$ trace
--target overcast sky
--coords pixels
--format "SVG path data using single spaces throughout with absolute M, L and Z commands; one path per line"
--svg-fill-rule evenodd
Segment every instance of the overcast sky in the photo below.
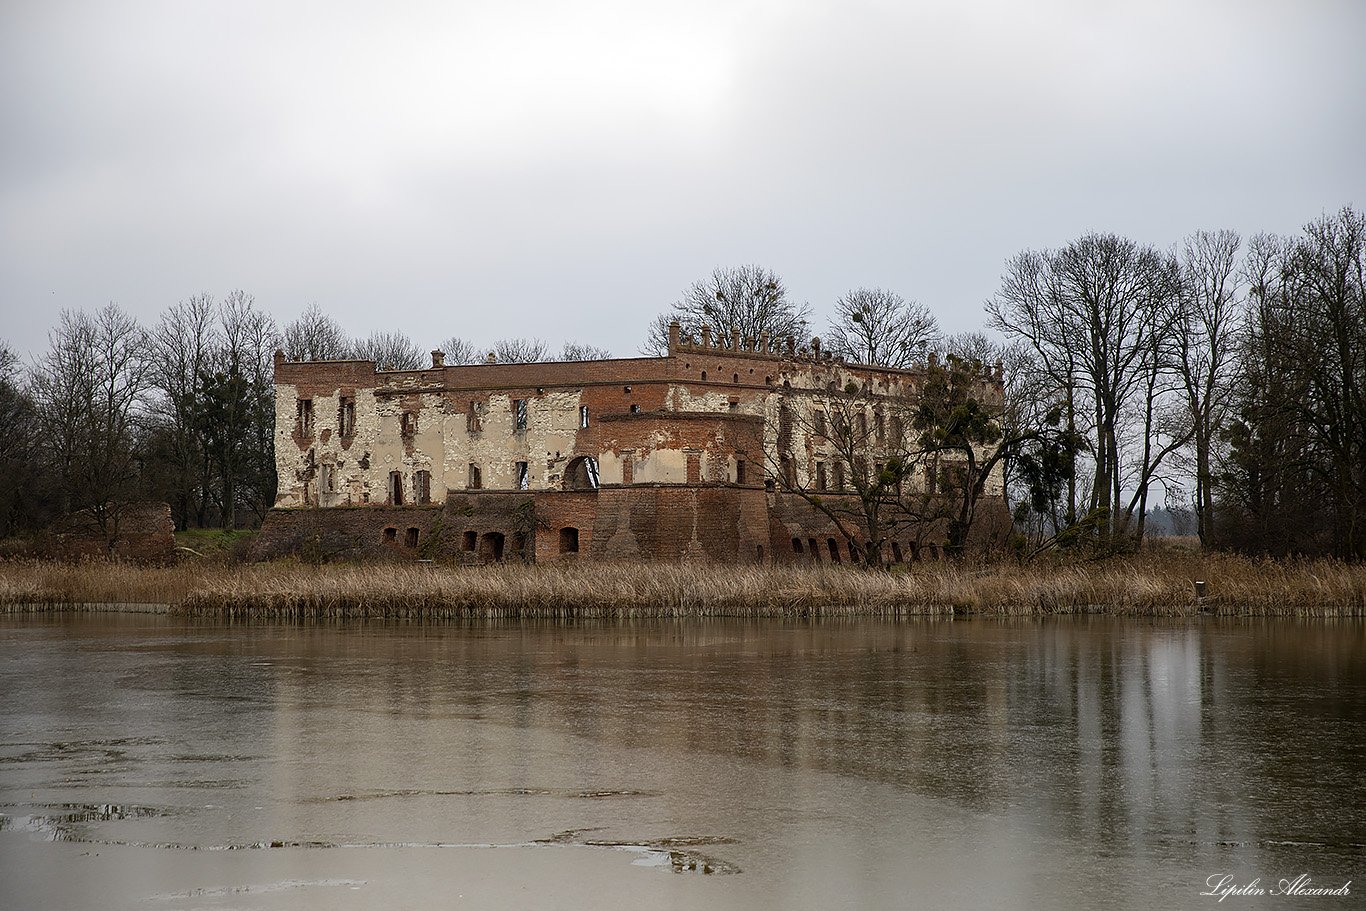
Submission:
M 1111 231 L 1166 248 L 1198 228 L 1289 234 L 1323 213 L 1366 204 L 1366 1 L 1352 0 L 944 0 L 937 2 L 518 0 L 365 3 L 3 0 L 0 10 L 0 338 L 24 354 L 40 353 L 61 308 L 94 310 L 112 300 L 150 326 L 167 306 L 198 292 L 250 291 L 282 326 L 315 301 L 355 337 L 397 328 L 427 349 L 452 334 L 483 344 L 508 335 L 596 344 L 624 357 L 637 354 L 650 320 L 714 267 L 756 263 L 776 270 L 823 324 L 834 300 L 851 287 L 884 287 L 929 305 L 949 332 L 979 328 L 1006 259 L 1021 250 L 1056 247 L 1090 230 Z

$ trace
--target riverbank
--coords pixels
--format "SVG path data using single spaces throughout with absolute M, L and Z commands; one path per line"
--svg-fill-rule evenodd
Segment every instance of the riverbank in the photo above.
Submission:
M 1043 566 L 920 564 L 905 572 L 875 573 L 842 566 L 748 567 L 621 564 L 449 566 L 434 564 L 331 565 L 186 563 L 171 567 L 14 561 L 0 563 L 0 612 L 46 609 L 159 609 L 189 617 L 311 619 L 358 617 L 458 618 L 462 617 L 847 616 L 979 615 L 1010 616 L 1093 613 L 1141 616 L 1183 616 L 1197 614 L 1324 617 L 1366 616 L 1366 568 L 1327 561 L 1270 561 L 1227 555 L 1151 553 L 1102 561 Z M 1204 597 L 1197 596 L 1195 582 L 1204 581 Z

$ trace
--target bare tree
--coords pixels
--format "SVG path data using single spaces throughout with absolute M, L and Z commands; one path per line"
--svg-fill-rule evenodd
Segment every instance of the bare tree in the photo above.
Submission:
M 254 308 L 254 297 L 238 289 L 226 297 L 219 309 L 220 344 L 214 352 L 213 368 L 201 372 L 198 402 L 199 417 L 211 463 L 216 470 L 218 499 L 224 528 L 236 528 L 238 503 L 244 503 L 260 520 L 273 502 L 275 490 L 273 443 L 274 434 L 273 353 L 281 338 L 270 315 Z
M 1238 315 L 1238 251 L 1242 243 L 1237 233 L 1228 231 L 1197 232 L 1186 239 L 1183 250 L 1180 306 L 1174 339 L 1177 346 L 1176 363 L 1183 388 L 1185 409 L 1190 422 L 1195 461 L 1195 508 L 1196 530 L 1203 547 L 1209 547 L 1213 542 L 1214 500 L 1214 477 L 1212 452 L 1218 431 L 1223 427 L 1231 392 L 1229 380 Z
M 163 489 L 172 506 L 177 527 L 184 529 L 191 526 L 191 515 L 197 527 L 205 526 L 209 487 L 208 466 L 203 439 L 194 417 L 197 408 L 200 379 L 212 360 L 212 353 L 218 345 L 215 301 L 208 293 L 200 293 L 178 303 L 163 314 L 149 335 L 151 359 L 150 381 L 158 399 L 149 416 L 153 455 L 159 456 L 165 476 Z
M 693 283 L 668 312 L 659 315 L 650 325 L 642 352 L 648 355 L 661 356 L 667 354 L 670 322 L 677 321 L 684 335 L 699 336 L 704 326 L 717 338 L 728 337 L 733 328 L 738 329 L 742 338 L 760 338 L 763 333 L 774 339 L 787 337 L 806 338 L 810 311 L 806 304 L 797 304 L 790 300 L 781 278 L 774 271 L 755 265 L 715 269 L 708 278 Z
M 539 339 L 512 338 L 497 341 L 494 345 L 493 352 L 498 362 L 505 363 L 537 363 L 545 360 L 547 353 L 547 344 Z
M 1089 511 L 1108 509 L 1110 519 L 1101 530 L 1107 536 L 1123 526 L 1144 500 L 1163 458 L 1172 451 L 1170 442 L 1157 444 L 1152 437 L 1158 416 L 1155 410 L 1147 412 L 1144 430 L 1139 436 L 1134 498 L 1125 512 L 1122 499 L 1125 457 L 1123 422 L 1139 398 L 1155 390 L 1164 373 L 1171 369 L 1171 351 L 1164 346 L 1175 318 L 1174 302 L 1179 289 L 1179 268 L 1174 258 L 1115 235 L 1090 234 L 1057 251 L 1022 253 L 1010 262 L 1001 288 L 987 304 L 990 325 L 1025 343 L 1032 350 L 1042 376 L 1048 377 L 1067 402 L 1067 426 L 1076 432 L 1090 433 L 1094 472 Z
M 373 361 L 379 370 L 410 370 L 421 369 L 425 364 L 425 357 L 419 346 L 404 333 L 396 331 L 391 332 L 375 331 L 368 338 L 355 342 L 351 347 L 350 356 L 356 359 Z
M 27 390 L 23 388 L 19 368 L 19 358 L 6 342 L 0 341 L 0 537 L 8 536 L 17 528 L 36 518 L 36 498 L 32 492 L 35 472 L 37 428 L 34 404 Z
M 449 365 L 466 365 L 482 362 L 483 358 L 478 348 L 471 343 L 461 338 L 452 336 L 441 343 L 438 348 L 443 354 L 445 363 Z
M 50 336 L 51 348 L 33 371 L 33 386 L 39 409 L 42 439 L 61 478 L 66 506 L 70 511 L 87 509 L 112 554 L 120 535 L 120 523 L 124 510 L 138 496 L 139 462 L 135 438 L 150 367 L 146 334 L 133 318 L 111 303 L 92 316 L 83 312 L 62 311 L 58 328 Z
M 1316 552 L 1330 549 L 1340 560 L 1366 561 L 1366 216 L 1349 207 L 1308 224 L 1302 237 L 1283 243 L 1257 237 L 1252 244 L 1252 315 L 1239 398 L 1240 420 L 1231 428 L 1234 489 L 1244 494 L 1229 506 L 1232 514 L 1247 513 L 1256 524 L 1252 547 L 1279 552 Z
M 572 342 L 566 342 L 560 354 L 560 361 L 576 361 L 603 360 L 611 358 L 611 352 L 606 349 L 594 346 Z
M 323 312 L 317 303 L 310 303 L 299 318 L 287 325 L 283 332 L 284 350 L 287 358 L 292 361 L 345 359 L 351 356 L 351 344 L 345 332 L 333 318 Z
M 923 363 L 928 353 L 939 344 L 940 334 L 937 320 L 926 306 L 886 290 L 861 288 L 847 293 L 837 301 L 826 344 L 827 349 L 851 362 L 904 369 L 915 363 Z

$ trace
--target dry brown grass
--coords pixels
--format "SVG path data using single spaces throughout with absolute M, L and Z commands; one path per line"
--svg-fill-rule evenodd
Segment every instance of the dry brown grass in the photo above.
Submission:
M 1318 616 L 1366 615 L 1366 568 L 1327 561 L 1264 561 L 1235 556 L 1166 552 L 1094 562 L 1025 567 L 924 564 L 905 572 L 872 573 L 840 566 L 751 567 L 613 564 L 452 567 L 437 565 L 306 565 L 298 563 L 251 565 L 194 564 L 163 568 L 87 563 L 77 565 L 20 561 L 0 563 L 0 605 L 77 607 L 160 604 L 188 615 L 298 619 L 354 616 L 381 617 L 534 617 L 913 615 L 957 613 L 1008 615 L 1094 612 L 1175 616 L 1198 613 Z M 1193 581 L 1207 581 L 1207 596 L 1197 601 Z

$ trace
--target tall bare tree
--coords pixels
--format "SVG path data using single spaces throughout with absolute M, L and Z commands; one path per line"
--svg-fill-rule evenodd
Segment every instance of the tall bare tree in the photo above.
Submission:
M 1179 372 L 1194 453 L 1195 494 L 1194 503 L 1196 530 L 1203 548 L 1213 545 L 1214 479 L 1213 451 L 1217 436 L 1224 424 L 1231 395 L 1230 376 L 1239 317 L 1238 254 L 1242 241 L 1236 232 L 1226 230 L 1217 232 L 1197 232 L 1186 239 L 1183 247 L 1180 305 L 1173 338 L 1176 345 L 1176 365 Z
M 449 365 L 466 365 L 482 362 L 484 358 L 478 347 L 460 337 L 452 336 L 441 343 L 438 348 L 443 353 L 445 363 Z
M 353 358 L 373 361 L 380 370 L 412 370 L 425 367 L 426 359 L 420 347 L 405 334 L 398 331 L 385 332 L 376 330 L 369 337 L 352 343 L 349 354 Z
M 197 405 L 198 420 L 217 479 L 216 492 L 224 528 L 236 528 L 238 504 L 244 503 L 260 520 L 273 501 L 275 489 L 273 446 L 274 413 L 272 353 L 281 339 L 271 316 L 254 308 L 254 297 L 237 289 L 227 296 L 219 308 L 220 343 L 214 353 L 212 368 L 201 371 Z
M 848 292 L 837 301 L 825 347 L 833 353 L 855 363 L 901 368 L 924 362 L 928 353 L 939 345 L 940 335 L 937 319 L 924 305 L 887 290 L 859 288 Z
M 606 349 L 590 345 L 566 341 L 558 358 L 562 361 L 577 361 L 602 360 L 611 358 L 611 352 Z
M 202 527 L 206 525 L 210 486 L 207 457 L 203 437 L 195 417 L 201 377 L 211 364 L 214 350 L 218 347 L 217 306 L 211 294 L 201 293 L 180 302 L 163 313 L 149 335 L 151 362 L 150 380 L 156 400 L 150 416 L 148 443 L 162 470 L 161 488 L 172 507 L 173 516 L 178 528 Z
M 1252 317 L 1242 374 L 1250 379 L 1240 384 L 1239 419 L 1233 426 L 1231 485 L 1244 495 L 1230 504 L 1230 513 L 1249 519 L 1256 536 L 1244 545 L 1276 552 L 1331 552 L 1343 560 L 1366 560 L 1366 216 L 1349 208 L 1307 224 L 1303 236 L 1279 243 L 1256 237 L 1252 246 Z
M 8 536 L 16 529 L 33 522 L 39 517 L 37 498 L 34 494 L 36 466 L 36 410 L 27 389 L 23 386 L 18 355 L 4 342 L 0 340 L 0 537 Z
M 545 360 L 548 352 L 546 343 L 538 338 L 531 339 L 519 338 L 497 340 L 493 347 L 493 352 L 498 362 L 503 363 L 537 363 Z
M 650 325 L 642 351 L 648 355 L 661 356 L 667 354 L 670 323 L 677 320 L 684 335 L 699 336 L 704 326 L 708 328 L 714 338 L 728 337 L 733 327 L 738 329 L 742 338 L 759 338 L 765 333 L 772 339 L 807 337 L 810 308 L 805 304 L 798 304 L 789 299 L 783 280 L 772 270 L 754 264 L 730 268 L 717 268 L 705 279 L 694 282 L 668 311 L 658 316 Z
M 1134 510 L 1140 508 L 1163 460 L 1172 450 L 1170 441 L 1154 442 L 1158 414 L 1138 404 L 1139 399 L 1153 390 L 1171 368 L 1171 353 L 1164 340 L 1171 334 L 1180 282 L 1176 259 L 1115 235 L 1089 234 L 1056 251 L 1022 253 L 1010 261 L 1001 288 L 987 304 L 989 325 L 1030 347 L 1042 376 L 1048 377 L 1068 401 L 1068 427 L 1089 434 L 1094 471 L 1089 510 L 1107 509 L 1111 519 L 1102 529 L 1107 535 L 1126 525 Z M 1130 486 L 1135 495 L 1126 508 L 1122 500 L 1126 454 L 1137 460 Z M 1135 406 L 1145 430 L 1126 443 L 1126 421 Z
M 93 314 L 63 310 L 58 327 L 50 334 L 51 348 L 34 368 L 33 387 L 39 410 L 42 438 L 60 477 L 67 510 L 87 510 L 112 554 L 120 535 L 120 526 L 126 507 L 138 498 L 139 460 L 136 444 L 137 424 L 141 416 L 151 367 L 146 333 L 133 318 L 112 303 Z
M 300 317 L 286 326 L 283 332 L 283 350 L 290 361 L 347 359 L 351 356 L 352 345 L 346 333 L 332 317 L 324 313 L 316 302 L 308 305 Z

